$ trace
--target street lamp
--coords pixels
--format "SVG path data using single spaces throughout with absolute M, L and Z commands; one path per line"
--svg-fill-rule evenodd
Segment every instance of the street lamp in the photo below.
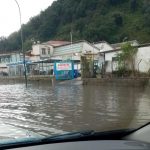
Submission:
M 23 55 L 23 61 L 24 69 L 24 73 L 26 88 L 27 86 L 27 76 L 26 71 L 27 73 L 26 69 L 25 56 L 25 52 L 23 46 L 23 36 L 22 27 L 21 14 L 21 10 L 19 4 L 17 0 L 14 0 L 16 3 L 18 7 L 20 20 L 20 26 L 21 34 L 20 32 L 21 36 L 21 47 Z

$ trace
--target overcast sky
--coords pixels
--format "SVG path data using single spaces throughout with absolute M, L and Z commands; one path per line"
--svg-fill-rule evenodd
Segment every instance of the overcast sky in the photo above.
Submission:
M 18 30 L 20 28 L 19 11 L 17 6 L 15 2 L 15 0 L 0 0 L 0 36 L 7 36 L 13 32 Z M 20 6 L 22 15 L 22 23 L 24 23 L 28 22 L 30 18 L 40 13 L 40 11 L 44 10 L 49 6 L 51 5 L 54 0 L 17 0 Z

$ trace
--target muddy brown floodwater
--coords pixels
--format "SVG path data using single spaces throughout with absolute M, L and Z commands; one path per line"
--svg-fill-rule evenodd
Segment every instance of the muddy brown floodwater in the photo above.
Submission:
M 10 84 L 0 85 L 0 124 L 10 125 L 16 127 L 20 129 L 25 129 L 43 135 L 48 135 L 57 134 L 65 132 L 77 131 L 81 130 L 92 129 L 97 131 L 101 131 L 114 129 L 118 129 L 132 127 L 136 127 L 150 121 L 150 87 L 140 87 L 110 86 L 83 86 L 74 82 L 63 82 L 52 86 L 48 83 L 30 83 L 27 88 L 22 84 Z M 13 132 L 17 132 L 17 130 L 13 130 Z

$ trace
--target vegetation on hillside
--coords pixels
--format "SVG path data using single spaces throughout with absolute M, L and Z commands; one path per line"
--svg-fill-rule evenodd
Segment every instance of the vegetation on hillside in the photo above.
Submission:
M 25 50 L 30 50 L 33 41 L 46 41 L 52 39 L 66 40 L 70 40 L 70 31 L 73 35 L 73 40 L 78 40 L 83 39 L 87 40 L 91 42 L 97 42 L 95 41 L 105 40 L 111 43 L 120 42 L 125 38 L 129 40 L 135 39 L 142 43 L 146 42 L 150 42 L 150 0 L 57 0 L 50 6 L 44 11 L 43 11 L 38 15 L 30 19 L 28 23 L 23 25 L 24 46 Z M 21 48 L 20 31 L 12 33 L 9 37 L 0 37 L 0 50 L 3 51 L 10 50 L 8 51 L 20 50 Z

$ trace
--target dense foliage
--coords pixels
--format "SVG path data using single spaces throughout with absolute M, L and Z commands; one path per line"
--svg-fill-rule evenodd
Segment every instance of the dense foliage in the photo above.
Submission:
M 133 75 L 135 74 L 135 57 L 137 53 L 138 49 L 135 47 L 131 46 L 131 44 L 129 43 L 127 43 L 121 46 L 121 52 L 117 54 L 116 60 L 117 58 L 118 62 L 118 71 L 123 73 L 124 72 L 129 71 L 127 70 L 131 70 Z
M 39 15 L 32 18 L 30 20 L 27 24 L 23 25 L 24 47 L 27 50 L 29 50 L 33 41 L 46 41 L 52 39 L 66 40 L 70 40 L 70 31 L 73 35 L 73 40 L 78 40 L 83 39 L 87 40 L 91 42 L 97 42 L 95 41 L 105 40 L 111 43 L 124 41 L 122 40 L 126 39 L 131 40 L 136 39 L 142 43 L 146 42 L 150 42 L 150 0 L 58 0 L 53 2 L 53 4 L 44 11 L 42 11 Z M 0 39 L 0 50 L 3 51 L 8 50 L 12 51 L 15 50 L 19 50 L 21 46 L 20 35 L 20 31 L 11 34 L 8 38 L 2 37 Z

